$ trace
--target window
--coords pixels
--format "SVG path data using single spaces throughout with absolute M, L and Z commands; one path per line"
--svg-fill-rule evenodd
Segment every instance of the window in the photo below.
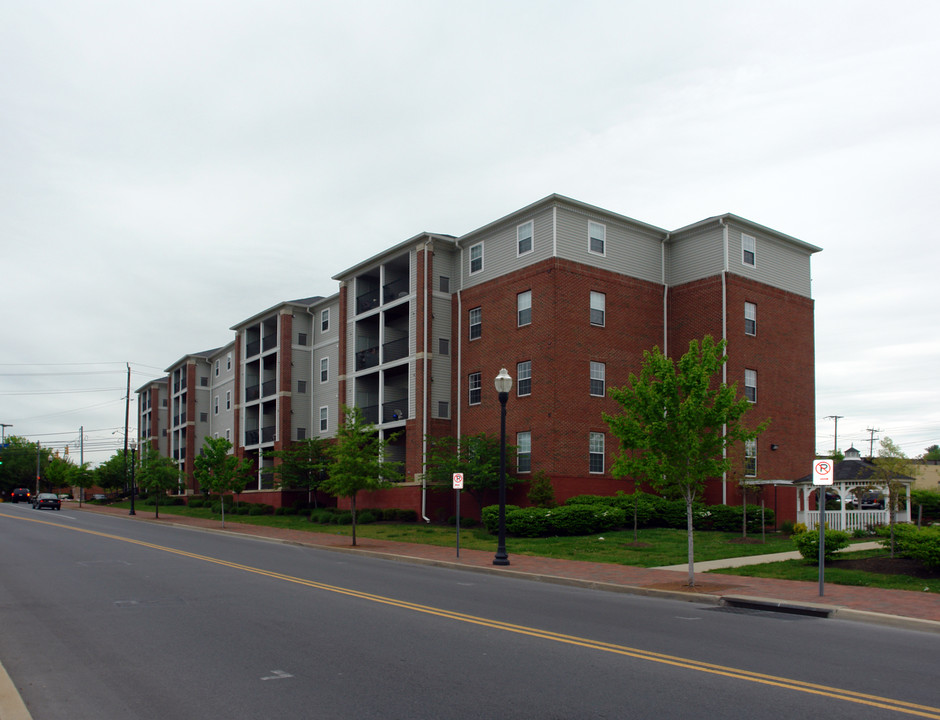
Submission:
M 606 392 L 606 367 L 604 363 L 596 362 L 591 361 L 590 364 L 590 395 L 603 397 Z
M 328 407 L 325 406 L 320 408 L 320 419 L 319 424 L 320 432 L 326 432 L 328 429 Z
M 298 345 L 302 346 L 306 346 L 308 344 L 307 339 L 307 333 L 298 333 Z
M 756 239 L 751 236 L 742 234 L 742 263 L 749 266 L 756 267 Z
M 589 433 L 589 473 L 604 473 L 605 436 L 604 433 L 594 432 Z
M 470 247 L 469 251 L 470 255 L 470 274 L 474 274 L 483 270 L 483 244 L 480 243 Z
M 517 227 L 517 255 L 522 255 L 533 251 L 533 222 L 529 221 Z
M 744 387 L 746 399 L 753 403 L 757 403 L 757 370 L 745 369 L 745 389 Z
M 209 379 L 207 376 L 204 376 L 200 377 L 200 386 L 204 387 L 208 387 L 209 385 Z
M 328 308 L 321 311 L 320 318 L 321 328 L 321 332 L 326 332 L 329 330 L 330 322 L 330 312 Z
M 525 361 L 517 364 L 517 396 L 527 396 L 531 394 L 531 361 Z
M 605 326 L 605 315 L 606 297 L 604 293 L 596 292 L 590 292 L 590 324 L 597 326 Z
M 449 405 L 448 401 L 438 401 L 438 418 L 449 418 Z
M 323 383 L 327 382 L 329 377 L 329 358 L 325 357 L 320 359 L 320 382 Z
M 303 380 L 298 380 L 297 390 L 299 394 L 305 394 L 307 391 L 307 382 Z
M 757 308 L 755 303 L 745 302 L 744 305 L 745 327 L 745 334 L 747 335 L 756 336 L 757 328 Z
M 200 414 L 200 421 L 203 422 L 208 422 L 209 417 L 207 413 L 203 412 L 201 413 Z
M 226 370 L 231 370 L 232 368 L 232 354 L 228 353 L 226 357 Z
M 755 439 L 745 440 L 745 477 L 757 477 L 757 440 Z
M 215 395 L 213 405 L 214 409 L 214 413 L 216 416 L 219 412 L 219 397 Z
M 469 314 L 469 339 L 472 340 L 480 338 L 482 334 L 482 308 L 478 308 L 470 309 Z
M 589 222 L 589 250 L 591 253 L 604 255 L 606 251 L 606 226 L 595 222 Z
M 220 375 L 220 361 L 218 358 L 215 362 L 215 375 L 218 376 Z
M 448 276 L 439 276 L 439 288 L 440 292 L 450 293 L 450 280 Z
M 306 429 L 302 427 L 298 427 L 297 430 L 297 439 L 298 441 L 302 441 L 306 439 Z
M 439 354 L 444 355 L 449 355 L 449 339 L 445 338 L 439 338 Z
M 225 406 L 227 411 L 232 409 L 231 408 L 231 391 L 226 391 L 226 396 Z
M 476 405 L 481 403 L 481 394 L 482 390 L 481 373 L 479 372 L 469 374 L 469 405 Z
M 518 473 L 526 473 L 531 472 L 531 432 L 517 432 L 516 437 L 517 454 L 516 469 Z
M 225 439 L 229 441 L 231 441 L 231 430 L 226 428 L 225 433 Z
M 517 326 L 522 326 L 531 324 L 531 309 L 532 295 L 530 290 L 517 294 Z

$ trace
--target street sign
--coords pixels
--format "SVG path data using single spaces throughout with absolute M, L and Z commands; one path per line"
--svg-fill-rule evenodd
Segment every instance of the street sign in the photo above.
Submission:
M 462 489 L 463 487 L 464 478 L 463 473 L 453 473 L 453 489 L 458 490 Z
M 814 461 L 813 468 L 813 484 L 817 486 L 828 485 L 833 485 L 834 465 L 834 461 L 827 459 L 819 459 Z

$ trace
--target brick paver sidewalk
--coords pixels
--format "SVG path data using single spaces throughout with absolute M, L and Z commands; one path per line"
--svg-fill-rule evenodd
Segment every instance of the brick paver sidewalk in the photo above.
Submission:
M 584 561 L 577 561 L 513 554 L 510 547 L 510 567 L 494 567 L 492 562 L 495 551 L 487 552 L 461 548 L 459 558 L 454 548 L 358 537 L 355 549 L 347 536 L 267 527 L 228 522 L 223 531 L 342 551 L 383 556 L 397 560 L 463 568 L 476 571 L 507 574 L 538 580 L 569 583 L 650 595 L 661 595 L 696 601 L 717 602 L 722 598 L 747 596 L 768 601 L 810 606 L 821 605 L 836 609 L 835 615 L 887 624 L 905 625 L 940 633 L 940 595 L 932 593 L 825 584 L 823 597 L 819 596 L 819 583 L 724 575 L 717 573 L 696 573 L 694 592 L 685 586 L 687 573 L 683 571 L 642 568 Z M 222 531 L 220 521 L 166 514 L 158 522 Z M 85 506 L 87 510 L 127 516 L 127 509 Z M 148 510 L 128 519 L 148 521 L 155 520 Z

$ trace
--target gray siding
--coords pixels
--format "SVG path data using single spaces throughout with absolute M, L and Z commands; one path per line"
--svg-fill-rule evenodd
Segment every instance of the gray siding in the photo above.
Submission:
M 559 257 L 639 279 L 658 283 L 662 281 L 661 242 L 659 238 L 647 230 L 629 225 L 619 218 L 574 208 L 559 206 L 557 210 L 557 253 Z M 589 224 L 592 220 L 606 227 L 605 255 L 589 252 Z
M 806 297 L 811 297 L 811 285 L 810 254 L 805 250 L 769 234 L 760 232 L 732 221 L 729 225 L 729 272 Z M 755 267 L 744 265 L 742 261 L 742 237 L 745 233 L 756 239 Z
M 432 418 L 442 417 L 447 418 L 453 416 L 453 403 L 451 397 L 451 379 L 452 367 L 456 364 L 455 353 L 456 344 L 453 339 L 451 316 L 451 296 L 441 293 L 434 295 L 432 307 L 434 318 L 429 340 L 430 350 L 432 359 L 431 366 L 430 397 L 431 401 L 430 414 Z M 442 355 L 439 351 L 441 338 L 449 341 L 450 351 L 448 355 Z M 449 406 L 449 415 L 441 416 L 438 411 L 439 402 L 447 402 Z
M 685 233 L 667 242 L 667 283 L 674 286 L 719 274 L 724 270 L 723 228 L 717 225 L 705 228 L 697 232 Z
M 462 288 L 468 288 L 489 281 L 516 270 L 552 257 L 554 251 L 553 222 L 552 209 L 549 207 L 530 214 L 521 214 L 492 229 L 487 233 L 476 236 L 462 245 Z M 522 255 L 518 255 L 517 234 L 517 227 L 531 220 L 533 224 L 533 251 Z M 480 243 L 484 246 L 483 270 L 470 276 L 470 248 Z

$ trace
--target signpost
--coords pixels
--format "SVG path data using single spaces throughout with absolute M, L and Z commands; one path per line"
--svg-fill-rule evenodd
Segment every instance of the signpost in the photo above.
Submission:
M 834 484 L 834 462 L 828 459 L 816 459 L 813 465 L 813 484 L 818 487 L 818 497 L 817 501 L 819 513 L 818 523 L 819 527 L 819 553 L 818 557 L 819 573 L 819 597 L 824 596 L 824 565 L 825 543 L 825 488 Z
M 464 478 L 463 473 L 453 473 L 453 486 L 456 496 L 456 555 L 459 559 L 460 553 L 460 492 L 463 487 Z

